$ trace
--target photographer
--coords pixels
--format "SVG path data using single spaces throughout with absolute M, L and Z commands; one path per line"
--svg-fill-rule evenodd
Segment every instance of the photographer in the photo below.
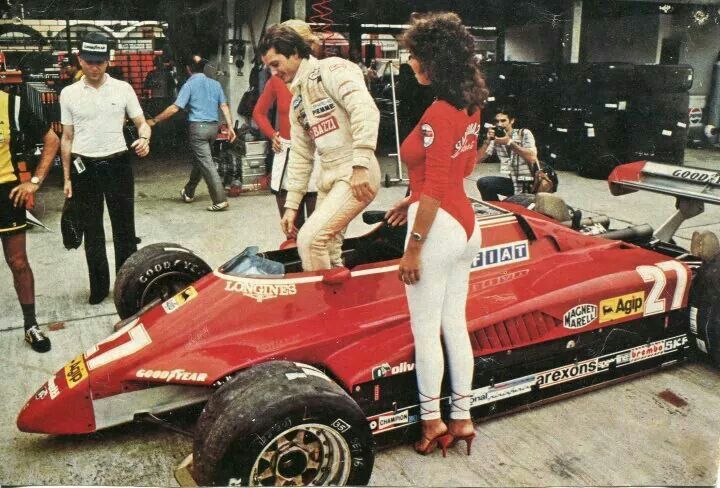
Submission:
M 485 140 L 479 149 L 477 162 L 480 163 L 492 154 L 496 154 L 500 161 L 500 171 L 503 176 L 489 176 L 480 178 L 476 184 L 484 201 L 499 200 L 499 195 L 509 196 L 523 192 L 524 185 L 532 183 L 531 165 L 535 163 L 537 156 L 537 151 L 534 137 L 531 131 L 527 129 L 517 129 L 513 127 L 516 121 L 514 112 L 510 109 L 500 107 L 495 116 L 495 127 L 488 130 Z

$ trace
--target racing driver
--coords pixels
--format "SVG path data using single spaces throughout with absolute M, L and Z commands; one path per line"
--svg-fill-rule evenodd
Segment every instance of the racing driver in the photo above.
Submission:
M 379 112 L 365 85 L 363 74 L 357 66 L 349 61 L 335 57 L 318 60 L 310 54 L 310 49 L 301 36 L 289 26 L 276 25 L 269 28 L 259 47 L 259 51 L 266 63 L 290 88 L 293 95 L 290 118 L 292 143 L 287 170 L 287 195 L 281 227 L 288 238 L 297 237 L 298 250 L 305 272 L 343 266 L 341 247 L 346 227 L 376 196 L 380 181 L 380 168 L 374 153 L 376 146 L 379 122 Z M 319 154 L 321 165 L 317 183 L 318 195 L 316 210 L 298 232 L 294 225 L 298 207 L 307 189 L 313 166 L 315 148 Z

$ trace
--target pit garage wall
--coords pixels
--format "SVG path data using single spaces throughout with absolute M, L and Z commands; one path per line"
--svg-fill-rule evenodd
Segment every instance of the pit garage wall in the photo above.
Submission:
M 237 115 L 236 109 L 241 98 L 249 86 L 249 76 L 255 54 L 252 45 L 251 38 L 255 39 L 254 44 L 258 43 L 266 16 L 268 16 L 267 26 L 277 23 L 288 18 L 306 19 L 305 0 L 226 0 L 227 6 L 226 40 L 232 39 L 234 31 L 233 24 L 234 20 L 235 4 L 242 1 L 242 10 L 251 14 L 247 17 L 241 16 L 238 20 L 242 23 L 237 30 L 241 39 L 247 41 L 244 46 L 244 68 L 238 69 L 235 64 L 235 58 L 231 56 L 228 42 L 221 48 L 211 60 L 220 69 L 216 77 L 224 87 L 233 118 L 240 118 L 240 125 L 244 122 L 241 117 Z
M 505 32 L 505 60 L 510 61 L 533 62 L 551 62 L 554 58 L 554 48 L 557 44 L 556 39 L 557 34 L 549 24 L 543 23 L 539 23 L 507 28 Z

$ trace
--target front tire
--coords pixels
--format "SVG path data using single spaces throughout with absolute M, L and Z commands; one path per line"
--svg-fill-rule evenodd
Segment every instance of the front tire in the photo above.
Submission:
M 306 486 L 311 485 L 365 485 L 369 481 L 374 461 L 374 441 L 363 412 L 350 396 L 332 380 L 312 366 L 284 361 L 276 361 L 262 364 L 242 372 L 218 389 L 204 409 L 198 421 L 194 446 L 194 479 L 200 485 Z
M 158 243 L 143 247 L 130 256 L 120 269 L 117 275 L 114 289 L 114 300 L 118 314 L 123 319 L 132 316 L 154 300 L 165 301 L 184 289 L 192 283 L 212 271 L 208 264 L 190 250 L 177 244 L 169 243 Z

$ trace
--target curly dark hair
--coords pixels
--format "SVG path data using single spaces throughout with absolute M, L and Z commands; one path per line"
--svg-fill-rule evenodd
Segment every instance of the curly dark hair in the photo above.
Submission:
M 474 39 L 463 25 L 459 16 L 451 12 L 433 12 L 424 14 L 413 14 L 410 20 L 410 26 L 403 34 L 402 41 L 409 50 L 412 56 L 416 58 L 429 79 L 438 98 L 446 101 L 459 109 L 466 108 L 471 113 L 484 106 L 489 92 L 482 74 L 479 61 L 474 54 Z

